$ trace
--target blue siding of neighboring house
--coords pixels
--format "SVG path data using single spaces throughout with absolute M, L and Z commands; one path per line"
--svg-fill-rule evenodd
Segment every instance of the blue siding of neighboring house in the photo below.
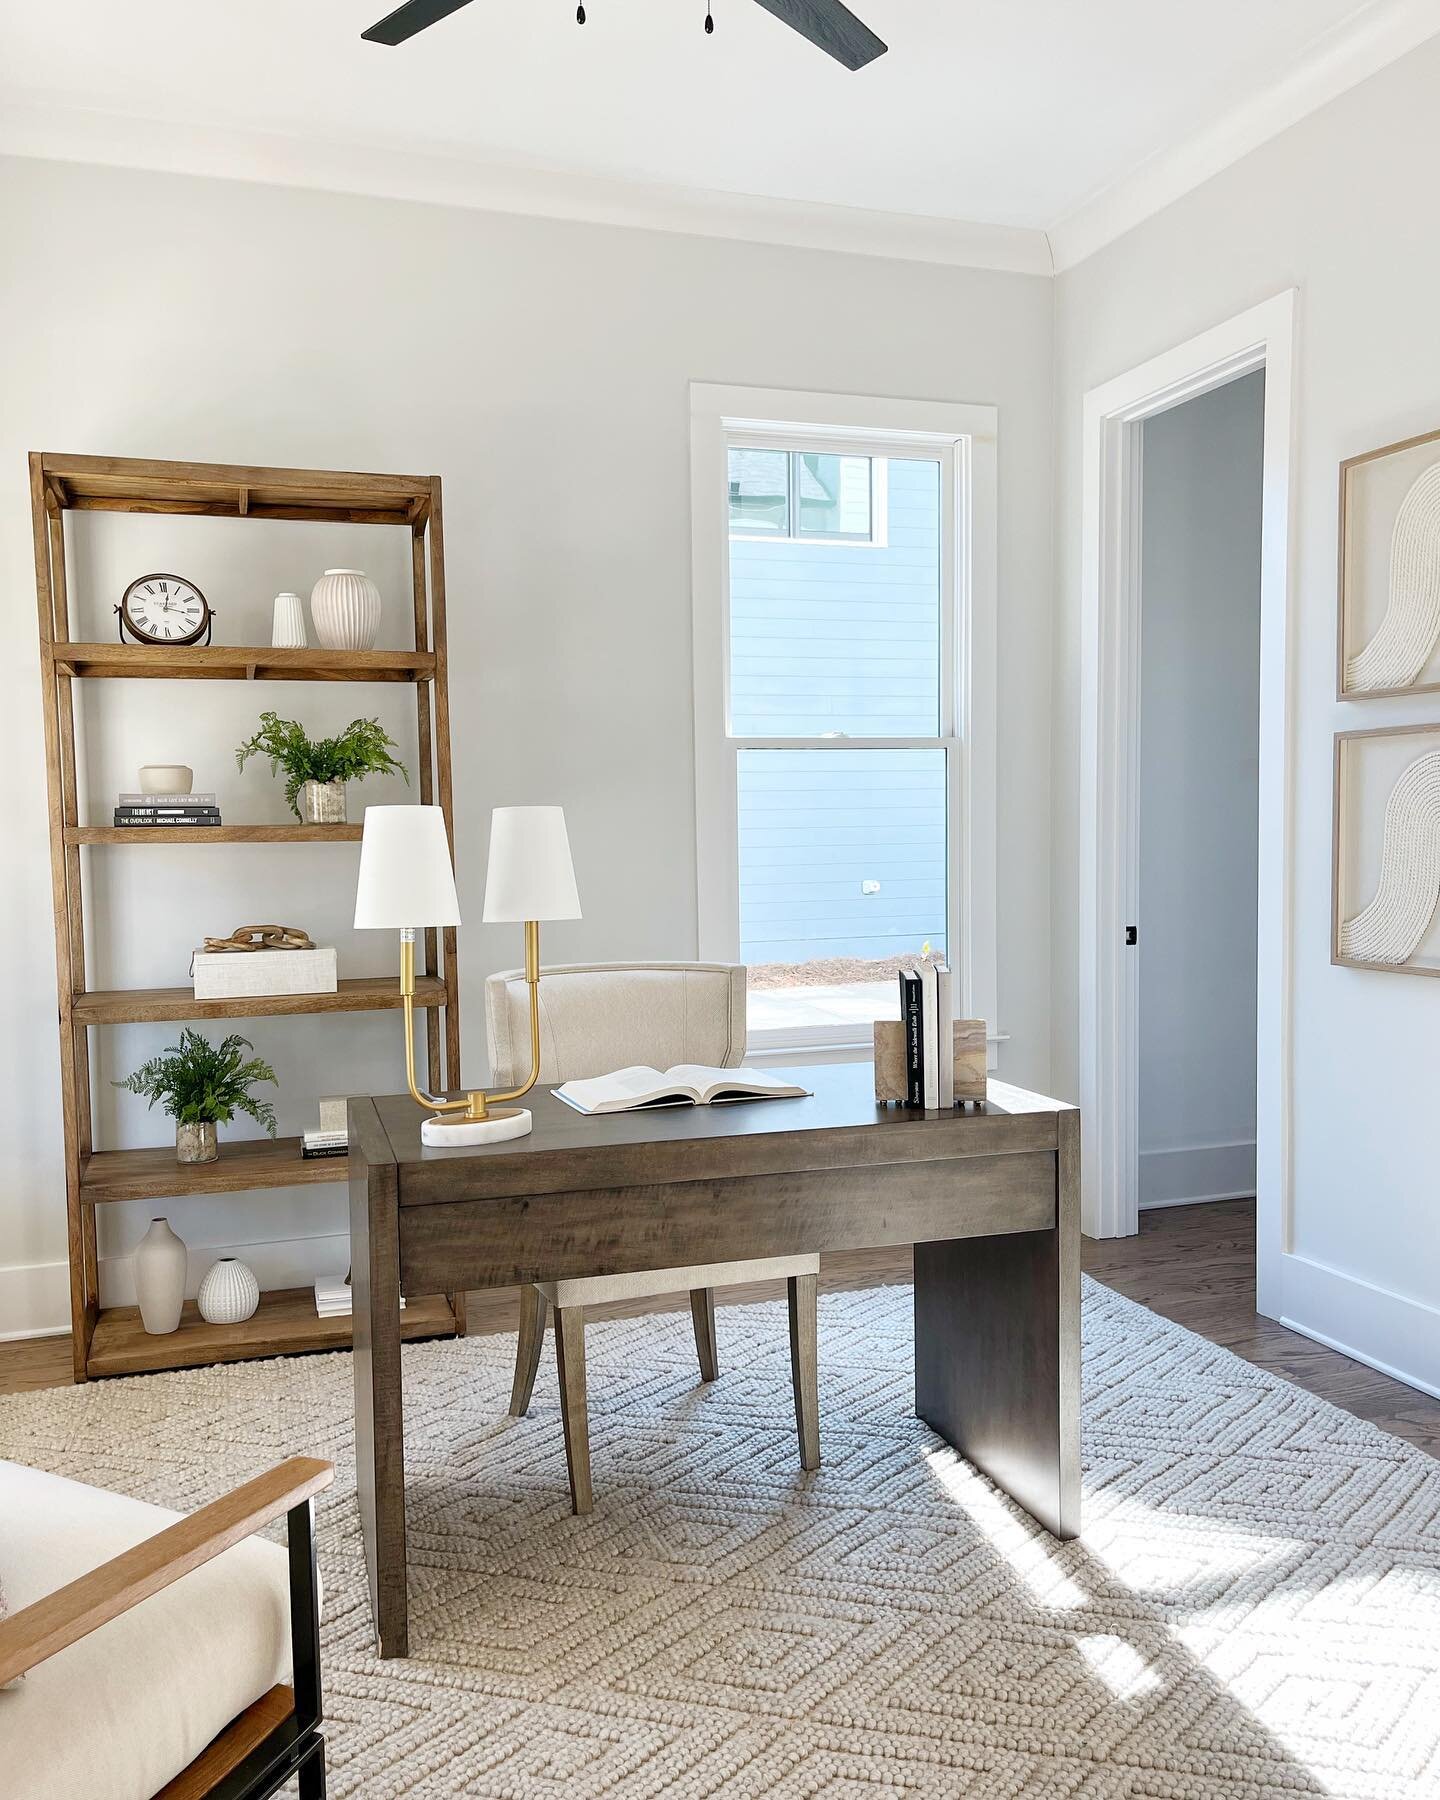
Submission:
M 888 533 L 884 546 L 731 540 L 731 728 L 737 736 L 927 736 L 937 730 L 939 646 L 939 469 L 935 462 L 891 460 L 888 473 Z M 946 839 L 944 751 L 748 750 L 740 755 L 739 797 L 741 955 L 748 963 L 793 962 L 832 957 L 879 958 L 944 948 Z M 866 881 L 880 883 L 878 893 L 864 894 Z

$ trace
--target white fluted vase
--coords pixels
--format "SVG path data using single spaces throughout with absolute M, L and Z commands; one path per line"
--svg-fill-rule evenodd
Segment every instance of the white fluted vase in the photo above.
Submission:
M 148 1334 L 165 1335 L 177 1330 L 182 1312 L 187 1269 L 187 1247 L 164 1218 L 156 1218 L 137 1247 L 132 1260 L 136 1294 L 143 1327 Z
M 260 1293 L 258 1281 L 253 1271 L 244 1263 L 232 1258 L 221 1258 L 213 1264 L 202 1281 L 197 1298 L 198 1310 L 208 1323 L 220 1325 L 237 1324 L 250 1318 L 258 1308 Z
M 325 571 L 311 592 L 311 614 L 320 647 L 337 650 L 366 650 L 373 647 L 379 630 L 382 607 L 379 589 L 367 575 L 357 570 L 336 569 Z

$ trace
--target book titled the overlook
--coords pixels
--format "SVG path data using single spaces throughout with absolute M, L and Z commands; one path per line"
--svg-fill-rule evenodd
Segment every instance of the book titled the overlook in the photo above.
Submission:
M 811 1091 L 769 1073 L 744 1067 L 722 1068 L 697 1065 L 676 1065 L 663 1072 L 644 1065 L 627 1067 L 606 1075 L 568 1082 L 553 1090 L 556 1097 L 580 1113 L 594 1115 L 665 1106 L 722 1104 L 752 1099 L 805 1098 Z

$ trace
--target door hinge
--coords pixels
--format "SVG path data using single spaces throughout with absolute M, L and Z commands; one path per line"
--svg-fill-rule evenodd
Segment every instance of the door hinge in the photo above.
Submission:
M 1128 946 L 1135 946 L 1138 942 L 1138 930 L 1136 926 L 1132 925 L 1128 925 L 1125 929 L 1125 944 Z

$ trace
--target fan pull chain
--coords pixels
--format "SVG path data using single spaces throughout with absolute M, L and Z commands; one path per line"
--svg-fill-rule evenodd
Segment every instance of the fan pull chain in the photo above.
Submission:
M 707 0 L 707 9 L 704 28 L 707 35 L 713 34 L 715 27 L 711 7 L 710 0 Z
M 577 6 L 576 17 L 577 24 L 582 25 L 586 24 L 587 17 L 585 7 L 583 2 Z

